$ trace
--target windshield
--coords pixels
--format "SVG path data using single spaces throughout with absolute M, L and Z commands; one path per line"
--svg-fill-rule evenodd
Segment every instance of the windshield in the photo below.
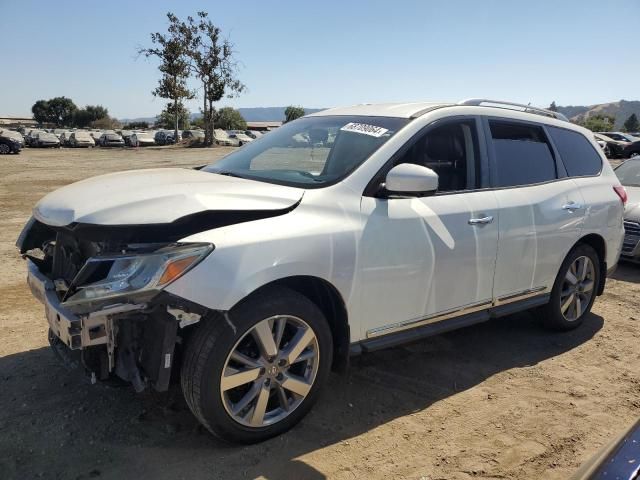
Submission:
M 54 134 L 50 133 L 42 132 L 43 133 L 39 133 L 38 136 L 40 140 L 58 140 L 56 136 Z
M 86 132 L 75 132 L 75 138 L 78 140 L 86 140 L 91 138 L 90 134 Z
M 227 156 L 215 164 L 204 167 L 204 171 L 226 174 L 280 184 L 305 187 L 326 185 L 345 177 L 361 164 L 400 129 L 408 123 L 409 119 L 401 118 L 362 116 L 320 116 L 302 118 L 284 125 L 268 135 L 247 144 L 239 150 Z
M 114 141 L 120 141 L 121 139 L 121 137 L 119 135 L 115 134 L 107 134 L 106 137 L 107 140 Z
M 615 172 L 623 186 L 640 187 L 640 160 L 628 160 L 616 168 Z

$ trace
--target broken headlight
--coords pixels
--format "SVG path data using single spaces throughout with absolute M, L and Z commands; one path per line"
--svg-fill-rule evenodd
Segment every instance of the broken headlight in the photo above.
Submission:
M 128 254 L 90 258 L 78 273 L 63 303 L 69 305 L 112 298 L 130 294 L 162 289 L 192 268 L 207 256 L 214 249 L 212 244 L 183 244 L 175 246 L 167 247 L 150 253 Z

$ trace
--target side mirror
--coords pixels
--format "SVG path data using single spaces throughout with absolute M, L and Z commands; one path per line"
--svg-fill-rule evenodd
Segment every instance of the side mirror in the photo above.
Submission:
M 391 169 L 386 176 L 385 187 L 388 193 L 409 194 L 427 194 L 437 191 L 439 179 L 437 174 L 432 169 L 419 165 L 403 163 L 396 166 Z

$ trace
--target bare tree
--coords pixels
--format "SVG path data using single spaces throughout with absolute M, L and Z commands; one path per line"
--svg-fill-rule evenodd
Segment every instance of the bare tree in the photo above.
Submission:
M 229 40 L 222 37 L 221 30 L 212 23 L 206 12 L 200 11 L 195 19 L 189 15 L 186 22 L 175 21 L 172 26 L 178 34 L 189 58 L 191 71 L 200 82 L 202 87 L 203 105 L 202 109 L 205 133 L 205 146 L 214 144 L 215 111 L 214 104 L 224 97 L 232 98 L 245 90 L 245 86 L 237 77 L 238 64 L 235 60 L 233 44 Z
M 178 138 L 179 105 L 183 100 L 193 98 L 194 94 L 188 87 L 187 83 L 191 66 L 187 50 L 189 46 L 181 34 L 179 20 L 173 13 L 168 13 L 169 25 L 167 35 L 158 32 L 150 34 L 154 47 L 139 49 L 139 53 L 149 57 L 158 57 L 161 62 L 159 66 L 162 76 L 153 92 L 155 96 L 172 100 L 174 116 L 174 138 Z

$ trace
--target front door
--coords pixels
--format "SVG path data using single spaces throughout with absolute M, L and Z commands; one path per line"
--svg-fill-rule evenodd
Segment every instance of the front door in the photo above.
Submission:
M 418 136 L 413 144 L 392 163 L 415 163 L 432 168 L 439 176 L 439 190 L 434 196 L 409 198 L 379 198 L 374 195 L 362 197 L 361 210 L 365 223 L 358 254 L 358 284 L 360 293 L 360 315 L 363 327 L 362 337 L 370 337 L 392 332 L 413 322 L 462 308 L 491 303 L 498 237 L 497 202 L 493 191 L 479 189 L 481 173 L 476 118 L 459 118 L 453 121 L 439 122 Z

